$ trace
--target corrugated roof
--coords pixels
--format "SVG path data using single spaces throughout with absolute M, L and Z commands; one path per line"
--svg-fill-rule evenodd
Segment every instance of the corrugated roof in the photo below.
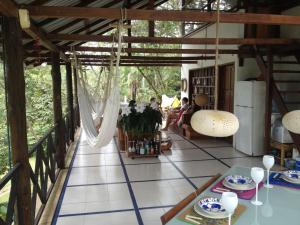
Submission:
M 61 19 L 34 19 L 33 22 L 46 33 L 53 33 L 76 34 L 74 33 L 81 34 L 89 33 L 92 34 L 103 34 L 109 30 L 109 25 L 112 20 L 91 19 L 87 20 L 81 19 L 59 18 Z M 41 5 L 52 6 L 70 6 L 93 7 L 122 8 L 124 0 L 88 0 L 84 1 L 78 0 L 49 0 L 51 1 L 43 0 L 15 0 L 16 3 L 20 5 L 24 4 L 29 5 L 36 5 L 40 2 L 44 3 Z M 148 0 L 131 0 L 131 8 L 144 8 L 148 5 Z M 61 46 L 64 45 L 72 45 L 80 43 L 76 42 L 63 41 L 56 43 Z M 154 5 L 158 5 L 165 1 L 167 0 L 156 0 Z M 24 42 L 28 47 L 32 46 L 33 42 L 31 41 L 26 41 Z

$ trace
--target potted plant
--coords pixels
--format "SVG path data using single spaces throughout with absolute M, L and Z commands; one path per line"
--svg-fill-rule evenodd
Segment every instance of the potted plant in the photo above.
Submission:
M 121 116 L 119 122 L 119 126 L 121 126 L 125 132 L 131 136 L 137 137 L 141 137 L 148 134 L 153 134 L 158 133 L 159 127 L 162 123 L 162 115 L 157 104 L 155 103 L 150 104 L 140 103 L 136 103 L 135 101 L 131 101 L 128 106 L 122 108 Z

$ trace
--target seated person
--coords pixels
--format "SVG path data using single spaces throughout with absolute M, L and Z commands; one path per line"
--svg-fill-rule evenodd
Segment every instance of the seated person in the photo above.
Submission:
M 188 98 L 184 97 L 181 101 L 181 107 L 179 108 L 174 109 L 169 112 L 167 116 L 166 124 L 165 128 L 161 129 L 164 131 L 168 130 L 169 125 L 173 124 L 171 123 L 175 123 L 175 124 L 181 119 L 182 115 L 189 107 L 188 102 Z

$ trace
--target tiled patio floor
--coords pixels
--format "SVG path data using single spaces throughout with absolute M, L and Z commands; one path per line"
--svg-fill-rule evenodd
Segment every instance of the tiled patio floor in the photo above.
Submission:
M 127 158 L 124 153 L 119 153 L 115 141 L 100 149 L 93 149 L 84 142 L 80 141 L 71 165 L 72 169 L 67 179 L 57 207 L 56 214 L 52 225 L 118 225 L 122 224 L 131 225 L 159 225 L 161 215 L 187 195 L 207 181 L 210 177 L 218 173 L 223 173 L 232 165 L 257 166 L 262 166 L 261 158 L 247 156 L 235 150 L 226 142 L 214 140 L 201 140 L 189 141 L 176 134 L 168 133 L 173 141 L 172 151 L 162 155 L 158 158 L 134 159 Z

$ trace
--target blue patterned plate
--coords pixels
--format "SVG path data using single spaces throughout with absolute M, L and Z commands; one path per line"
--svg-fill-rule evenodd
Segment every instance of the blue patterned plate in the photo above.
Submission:
M 300 184 L 300 171 L 292 170 L 288 170 L 290 171 L 286 171 L 283 173 L 284 177 L 283 177 L 286 181 L 297 184 Z
M 224 178 L 223 185 L 228 188 L 236 190 L 250 190 L 255 188 L 255 184 L 253 180 L 251 178 L 239 175 L 230 175 Z
M 208 197 L 206 198 L 204 198 L 197 202 L 194 206 L 194 211 L 199 214 L 206 217 L 211 218 L 216 218 L 220 219 L 221 218 L 225 218 L 228 216 L 218 198 Z

